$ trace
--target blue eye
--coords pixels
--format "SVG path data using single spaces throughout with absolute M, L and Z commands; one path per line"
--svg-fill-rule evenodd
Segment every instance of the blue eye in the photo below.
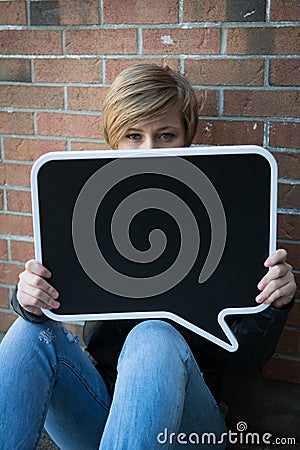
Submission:
M 159 135 L 159 139 L 166 141 L 170 141 L 171 140 L 176 136 L 172 133 L 161 133 L 163 134 Z
M 126 137 L 127 139 L 134 140 L 139 140 L 141 138 L 140 134 L 136 133 L 129 133 L 131 134 L 127 134 Z

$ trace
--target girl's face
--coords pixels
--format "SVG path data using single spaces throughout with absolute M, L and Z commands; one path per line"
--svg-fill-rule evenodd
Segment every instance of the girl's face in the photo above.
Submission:
M 135 127 L 128 130 L 126 134 L 119 142 L 117 148 L 119 150 L 132 150 L 136 149 L 140 150 L 145 149 L 170 148 L 181 147 L 185 147 L 185 130 L 182 121 L 182 117 L 179 110 L 173 110 L 159 121 Z

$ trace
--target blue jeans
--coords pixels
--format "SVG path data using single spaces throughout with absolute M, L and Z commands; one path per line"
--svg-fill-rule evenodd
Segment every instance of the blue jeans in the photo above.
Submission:
M 183 338 L 170 324 L 157 320 L 151 320 L 140 323 L 127 336 L 118 363 L 118 374 L 114 395 L 112 400 L 103 380 L 88 357 L 79 346 L 76 337 L 61 324 L 49 320 L 42 324 L 33 324 L 19 318 L 8 331 L 0 346 L 0 450 L 30 450 L 36 448 L 44 426 L 54 441 L 61 449 L 80 450 L 98 449 L 105 450 L 155 450 L 171 448 L 194 448 L 204 432 L 213 433 L 221 440 L 220 448 L 225 448 L 225 440 L 219 436 L 227 431 L 224 420 L 215 401 L 206 385 L 190 350 Z M 210 435 L 210 447 L 216 447 Z

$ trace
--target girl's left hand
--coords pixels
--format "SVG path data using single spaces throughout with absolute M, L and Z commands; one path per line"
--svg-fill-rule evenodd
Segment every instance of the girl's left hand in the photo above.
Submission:
M 264 265 L 269 268 L 268 273 L 262 278 L 257 287 L 261 292 L 256 298 L 256 303 L 272 304 L 273 307 L 279 308 L 289 303 L 295 295 L 296 289 L 296 285 L 293 273 L 292 272 L 292 266 L 287 263 L 287 252 L 283 249 L 278 249 L 267 258 Z

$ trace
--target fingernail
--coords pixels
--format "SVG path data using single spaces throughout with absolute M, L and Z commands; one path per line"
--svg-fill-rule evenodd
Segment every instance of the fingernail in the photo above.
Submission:
M 52 298 L 57 299 L 59 297 L 59 293 L 56 291 L 54 291 L 52 295 Z
M 258 295 L 255 300 L 256 300 L 257 303 L 261 303 L 263 299 L 264 298 L 260 295 Z

